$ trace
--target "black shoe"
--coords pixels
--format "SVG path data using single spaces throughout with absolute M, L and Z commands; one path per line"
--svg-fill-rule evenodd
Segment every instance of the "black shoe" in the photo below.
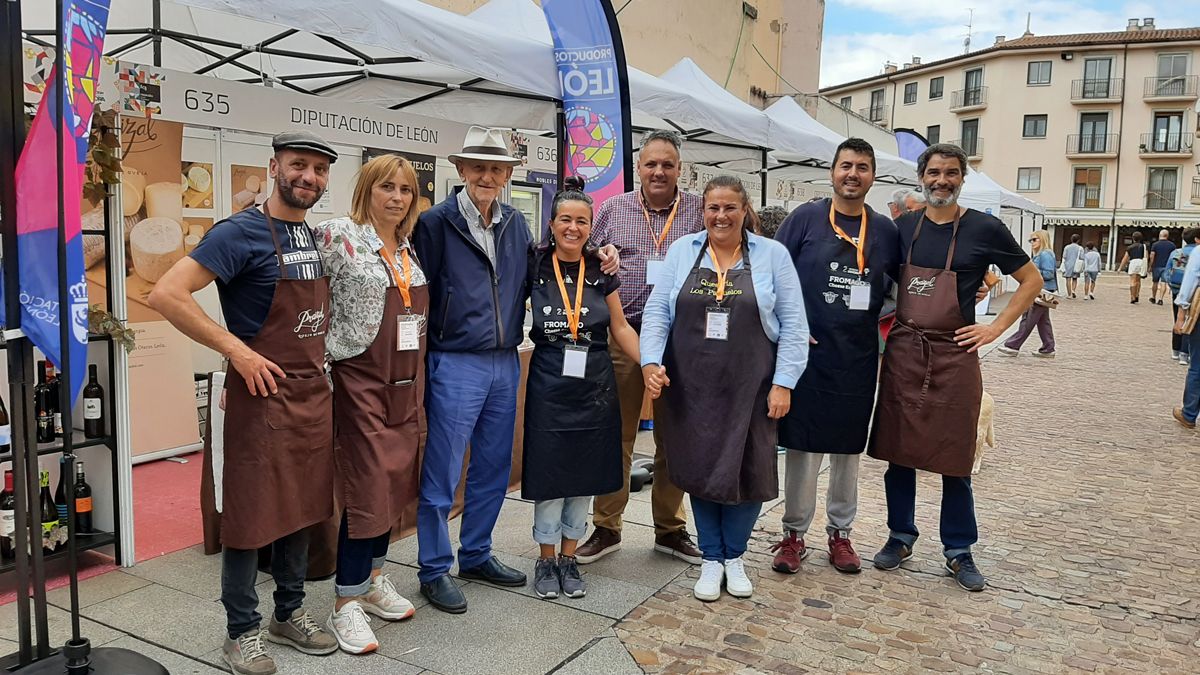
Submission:
M 467 569 L 461 569 L 458 576 L 463 579 L 480 580 L 489 582 L 500 586 L 513 587 L 525 586 L 526 580 L 526 574 L 503 564 L 494 556 L 483 564 Z
M 875 567 L 882 570 L 893 570 L 899 567 L 901 563 L 912 557 L 912 550 L 910 546 L 905 544 L 896 538 L 889 538 L 881 550 L 874 555 L 873 562 Z
M 467 601 L 461 590 L 447 573 L 428 583 L 422 583 L 420 587 L 421 594 L 437 609 L 454 614 L 466 613 L 467 607 Z
M 982 591 L 986 586 L 986 579 L 976 566 L 970 553 L 964 553 L 946 561 L 945 568 L 948 574 L 954 577 L 956 581 L 963 589 L 974 592 Z

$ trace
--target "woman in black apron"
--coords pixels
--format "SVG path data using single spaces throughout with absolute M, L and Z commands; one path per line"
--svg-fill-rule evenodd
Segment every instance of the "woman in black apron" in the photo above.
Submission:
M 748 232 L 754 214 L 740 180 L 722 175 L 706 184 L 704 210 L 705 231 L 679 239 L 668 251 L 663 281 L 655 286 L 643 316 L 642 361 L 649 391 L 663 399 L 656 423 L 661 424 L 671 481 L 690 495 L 703 557 L 701 575 L 692 592 L 701 601 L 718 600 L 723 580 L 730 595 L 748 598 L 754 590 L 741 560 L 763 502 L 778 495 L 776 423 L 790 408 L 791 391 L 802 373 L 807 356 L 808 331 L 800 285 L 791 257 L 781 244 Z
M 541 549 L 534 573 L 534 590 L 540 598 L 582 597 L 587 593 L 574 556 L 578 541 L 586 533 L 586 520 L 592 496 L 617 491 L 622 482 L 621 416 L 608 344 L 609 329 L 623 351 L 638 360 L 638 335 L 625 319 L 617 291 L 618 277 L 602 273 L 597 253 L 586 248 L 592 225 L 592 199 L 583 192 L 583 179 L 570 176 L 552 203 L 549 244 L 533 252 L 529 273 L 533 322 L 530 336 L 535 345 L 526 386 L 522 498 L 535 500 L 533 537 Z

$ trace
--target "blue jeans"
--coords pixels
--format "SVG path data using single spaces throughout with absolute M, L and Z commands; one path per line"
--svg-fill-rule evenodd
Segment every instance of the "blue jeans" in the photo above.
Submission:
M 338 534 L 337 563 L 335 586 L 335 592 L 338 597 L 354 597 L 366 595 L 370 591 L 371 573 L 375 570 L 381 570 L 386 560 L 386 555 L 390 541 L 390 531 L 372 538 L 356 539 L 349 538 L 347 517 L 344 512 Z
M 951 559 L 968 551 L 979 540 L 970 478 L 942 476 L 943 489 L 940 516 L 940 533 L 946 558 Z M 915 523 L 916 470 L 890 463 L 884 477 L 890 536 L 903 542 L 911 548 L 920 534 Z
M 1183 416 L 1190 421 L 1195 422 L 1200 412 L 1200 327 L 1196 327 L 1189 335 L 1185 336 L 1185 345 L 1191 356 L 1185 381 L 1185 387 L 1183 399 Z
M 225 547 L 222 556 L 221 601 L 227 613 L 227 634 L 232 639 L 260 627 L 262 617 L 257 610 L 258 600 L 255 584 L 257 579 L 259 555 L 259 549 L 236 549 Z M 275 604 L 275 619 L 286 622 L 302 605 L 304 598 L 304 585 L 308 561 L 309 530 L 306 528 L 276 540 L 271 545 L 271 573 L 276 585 L 273 597 Z
M 755 523 L 761 511 L 762 502 L 748 502 L 735 505 L 721 504 L 693 496 L 689 496 L 696 524 L 698 545 L 704 560 L 721 561 L 737 559 L 744 554 Z
M 592 496 L 577 496 L 548 500 L 535 501 L 534 512 L 533 539 L 540 545 L 557 545 L 562 539 L 581 540 L 586 533 L 587 517 Z
M 513 448 L 517 393 L 520 377 L 520 363 L 516 349 L 476 352 L 428 352 L 426 402 L 428 432 L 422 465 L 418 511 L 419 581 L 428 583 L 449 572 L 454 560 L 447 522 L 461 476 L 468 443 L 471 449 L 467 473 L 458 558 L 460 570 L 478 566 L 491 558 L 492 533 L 508 488 Z

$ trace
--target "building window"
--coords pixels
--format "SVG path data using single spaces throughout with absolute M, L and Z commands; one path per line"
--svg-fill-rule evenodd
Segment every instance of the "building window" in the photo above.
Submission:
M 1027 76 L 1027 85 L 1033 86 L 1048 85 L 1051 83 L 1051 75 L 1052 61 L 1033 61 L 1028 63 Z
M 1048 116 L 1044 114 L 1038 115 L 1024 115 L 1023 137 L 1028 138 L 1045 138 L 1047 133 L 1047 122 Z
M 1149 175 L 1146 198 L 1146 209 L 1176 209 L 1176 193 L 1178 181 L 1178 167 L 1152 167 L 1149 171 Z
M 935 77 L 930 80 L 929 89 L 929 99 L 932 100 L 940 99 L 943 97 L 944 81 L 944 77 Z
M 1157 75 L 1154 82 L 1154 96 L 1180 96 L 1185 94 L 1187 82 L 1188 55 L 1184 53 L 1176 53 L 1172 54 L 1159 54 L 1157 58 Z
M 1102 168 L 1096 167 L 1076 167 L 1074 171 L 1072 194 L 1072 208 L 1100 208 Z
M 843 108 L 848 110 L 852 108 L 852 96 L 845 96 L 840 99 L 840 104 Z
M 927 142 L 931 145 L 936 144 L 940 142 L 940 125 L 927 126 L 926 137 Z
M 1116 94 L 1115 85 L 1112 79 L 1112 59 L 1107 57 L 1084 59 L 1084 78 L 1082 82 L 1082 99 L 1107 99 Z
M 960 146 L 966 153 L 970 157 L 977 156 L 980 154 L 979 123 L 979 119 L 963 120 L 961 127 L 962 134 L 961 135 Z
M 1035 192 L 1040 191 L 1041 183 L 1041 167 L 1018 168 L 1017 190 L 1022 191 Z
M 870 105 L 868 111 L 868 119 L 872 122 L 880 122 L 884 120 L 885 114 L 885 107 L 884 102 L 885 98 L 885 90 L 881 88 L 870 92 Z
M 962 106 L 968 106 L 979 105 L 983 103 L 983 68 L 977 68 L 965 71 L 964 82 L 964 88 Z
M 1190 150 L 1190 133 L 1188 133 L 1186 141 L 1183 129 L 1183 112 L 1154 112 L 1153 131 L 1149 139 L 1150 143 L 1143 150 L 1159 153 L 1177 153 Z
M 1077 152 L 1082 153 L 1100 153 L 1115 152 L 1115 140 L 1108 137 L 1108 113 L 1084 113 L 1080 115 L 1080 128 Z M 1114 147 L 1110 147 L 1110 139 Z
M 917 100 L 917 91 L 918 83 L 907 83 L 904 88 L 904 104 L 915 104 Z

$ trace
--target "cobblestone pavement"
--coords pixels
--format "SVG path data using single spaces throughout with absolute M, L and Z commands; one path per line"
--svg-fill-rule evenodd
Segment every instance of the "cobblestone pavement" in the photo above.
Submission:
M 937 525 L 941 485 L 935 476 L 921 475 L 918 491 L 918 525 L 924 534 L 912 559 L 895 572 L 878 572 L 866 559 L 864 572 L 853 576 L 836 573 L 823 555 L 823 510 L 819 507 L 809 542 L 818 548 L 794 577 L 771 572 L 769 547 L 780 535 L 781 504 L 760 518 L 747 559 L 757 586 L 751 600 L 701 603 L 690 596 L 697 570 L 686 571 L 626 616 L 615 632 L 646 672 L 1000 672 L 1004 673 L 1117 672 L 1200 672 L 1200 473 L 1198 436 L 1174 423 L 1169 410 L 1180 402 L 1185 369 L 1169 359 L 1170 307 L 1129 303 L 1123 274 L 1102 277 L 1097 301 L 1069 300 L 1052 313 L 1059 355 L 1054 360 L 1030 357 L 1039 344 L 1036 332 L 1016 359 L 989 352 L 983 359 L 984 384 L 995 400 L 998 449 L 990 449 L 974 485 L 981 537 L 974 554 L 991 585 L 984 593 L 966 593 L 944 574 Z M 853 536 L 861 555 L 868 560 L 886 538 L 882 463 L 863 457 L 859 516 Z

